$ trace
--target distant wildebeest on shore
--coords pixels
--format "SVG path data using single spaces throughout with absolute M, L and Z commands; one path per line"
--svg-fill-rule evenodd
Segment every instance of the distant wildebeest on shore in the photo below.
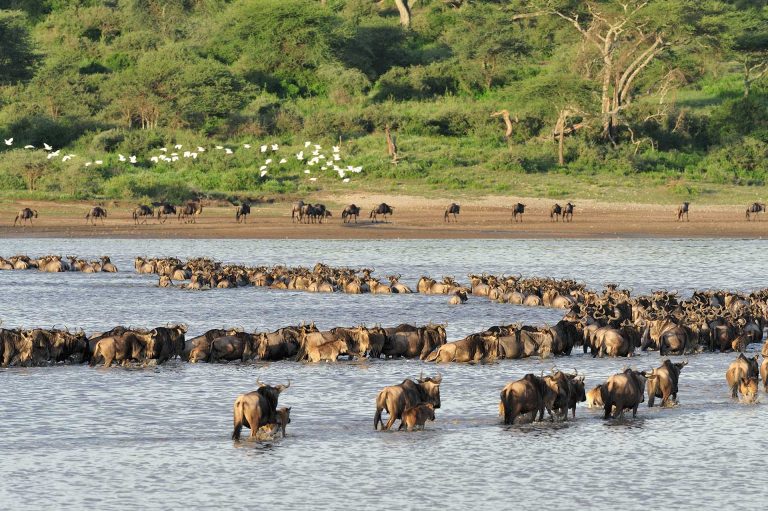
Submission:
M 175 206 L 165 202 L 154 204 L 157 208 L 157 219 L 159 223 L 165 223 L 168 216 L 176 216 L 177 210 Z
M 551 221 L 559 221 L 562 214 L 563 209 L 560 205 L 556 203 L 551 207 L 550 212 L 550 217 Z
M 236 223 L 246 223 L 247 217 L 251 212 L 250 202 L 244 202 L 236 209 Z
M 145 224 L 147 223 L 147 217 L 152 218 L 154 215 L 154 210 L 150 206 L 144 205 L 140 205 L 133 211 L 132 215 L 136 225 L 140 223 Z M 141 216 L 141 222 L 138 220 Z
M 351 204 L 346 207 L 342 212 L 341 216 L 344 224 L 350 222 L 353 216 L 356 224 L 357 222 L 361 208 L 355 205 L 356 204 Z
M 382 221 L 386 222 L 387 216 L 388 215 L 392 216 L 394 208 L 385 203 L 381 203 L 370 212 L 369 217 L 375 223 L 378 221 L 377 218 L 380 214 L 385 219 Z
M 444 222 L 450 222 L 450 215 L 453 215 L 454 222 L 458 221 L 457 220 L 457 216 L 460 212 L 460 205 L 455 203 L 451 203 L 446 209 L 444 213 Z
M 304 200 L 300 200 L 293 203 L 291 212 L 292 222 L 297 221 L 301 224 L 302 216 L 302 212 L 305 205 Z
M 563 221 L 566 222 L 572 222 L 575 205 L 570 202 L 568 202 L 563 209 Z
M 688 202 L 684 202 L 679 206 L 677 210 L 677 220 L 682 222 L 683 216 L 685 216 L 687 222 L 688 220 L 689 222 L 689 207 L 690 203 Z
M 755 202 L 749 206 L 746 211 L 746 218 L 748 221 L 751 219 L 751 215 L 755 216 L 756 221 L 757 219 L 757 215 L 761 212 L 766 212 L 766 203 L 761 203 Z
M 30 208 L 24 208 L 19 211 L 15 218 L 14 222 L 14 226 L 16 226 L 17 221 L 21 220 L 21 225 L 26 225 L 26 222 L 29 221 L 30 225 L 33 225 L 32 218 L 37 218 L 38 214 L 37 210 L 34 210 Z
M 103 225 L 104 224 L 104 220 L 107 216 L 107 212 L 106 209 L 100 206 L 95 206 L 88 212 L 85 217 L 86 221 L 86 225 L 90 221 L 92 225 L 95 225 L 95 221 L 97 218 L 101 219 Z
M 512 217 L 513 215 L 513 219 L 516 223 L 518 220 L 518 215 L 520 218 L 519 222 L 522 222 L 523 217 L 522 215 L 524 214 L 526 205 L 525 205 L 521 203 L 518 203 L 513 206 Z
M 202 212 L 203 208 L 202 202 L 198 201 L 188 201 L 180 210 L 177 217 L 179 222 L 183 220 L 187 223 L 196 223 L 196 218 L 200 216 Z

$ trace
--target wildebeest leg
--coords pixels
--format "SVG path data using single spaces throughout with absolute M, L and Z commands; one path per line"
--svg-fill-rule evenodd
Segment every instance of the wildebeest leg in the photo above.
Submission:
M 394 423 L 397 419 L 396 415 L 391 413 L 388 421 L 386 425 L 384 425 L 383 430 L 389 430 L 394 424 Z
M 604 401 L 604 420 L 611 418 L 612 412 L 612 403 L 608 401 Z
M 640 405 L 636 404 L 635 404 L 633 408 L 633 418 L 635 418 L 637 413 L 638 407 Z

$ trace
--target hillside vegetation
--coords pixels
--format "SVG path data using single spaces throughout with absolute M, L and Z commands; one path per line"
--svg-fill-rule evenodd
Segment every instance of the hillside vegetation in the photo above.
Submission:
M 715 202 L 761 198 L 768 171 L 768 0 L 471 0 L 7 0 L 0 0 L 0 135 L 11 143 L 0 143 L 0 194 L 6 197 L 180 199 L 197 195 L 254 197 L 342 190 L 465 195 L 497 194 L 663 201 L 690 199 Z M 322 146 L 324 155 L 340 144 L 341 164 L 362 167 L 362 172 L 345 175 L 322 161 L 312 167 L 295 157 L 308 141 Z M 149 160 L 176 145 L 180 145 L 178 161 Z M 280 145 L 268 166 L 261 144 Z M 396 159 L 388 153 L 387 126 L 397 147 Z M 207 150 L 193 158 L 179 154 L 199 146 Z

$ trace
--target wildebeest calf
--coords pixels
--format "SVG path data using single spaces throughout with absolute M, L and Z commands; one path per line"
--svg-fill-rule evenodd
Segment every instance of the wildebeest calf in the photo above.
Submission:
M 435 420 L 434 409 L 433 405 L 428 403 L 421 403 L 404 411 L 402 415 L 402 420 L 399 429 L 403 429 L 405 427 L 408 432 L 418 428 L 423 430 L 427 420 L 433 421 Z

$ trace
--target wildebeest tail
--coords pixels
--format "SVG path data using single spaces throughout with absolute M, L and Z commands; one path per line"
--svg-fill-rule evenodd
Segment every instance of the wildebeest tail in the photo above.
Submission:
M 241 431 L 243 426 L 243 404 L 242 400 L 238 398 L 235 403 L 234 408 L 234 426 L 233 431 L 231 436 L 232 440 L 240 440 Z
M 374 429 L 375 431 L 380 423 L 383 427 L 383 422 L 381 418 L 382 411 L 385 407 L 385 397 L 383 391 L 378 394 L 377 398 L 376 409 L 374 420 Z
M 512 424 L 512 410 L 513 406 L 512 399 L 512 394 L 508 393 L 506 396 L 503 390 L 500 397 L 500 403 L 502 412 L 504 419 L 504 424 Z
M 653 379 L 648 379 L 647 383 L 648 397 L 648 406 L 653 407 L 655 400 L 657 388 L 658 380 L 657 378 Z

